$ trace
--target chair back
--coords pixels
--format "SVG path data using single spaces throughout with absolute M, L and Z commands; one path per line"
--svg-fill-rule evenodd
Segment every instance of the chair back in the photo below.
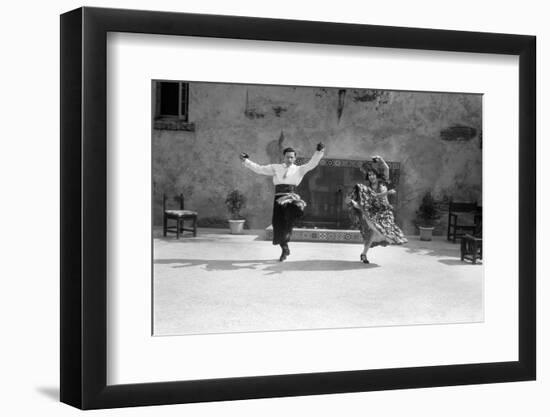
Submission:
M 184 198 L 182 192 L 179 196 L 175 196 L 174 199 L 175 201 L 179 201 L 179 208 L 180 210 L 184 210 Z M 166 211 L 167 209 L 167 202 L 168 198 L 166 194 L 164 192 L 163 194 L 163 211 Z
M 449 211 L 456 212 L 469 212 L 476 211 L 478 206 L 477 207 L 477 202 L 455 202 L 451 199 L 449 202 Z
M 468 212 L 478 212 L 479 210 L 479 206 L 478 208 L 477 202 L 454 202 L 451 198 L 449 201 L 449 216 L 453 213 Z
M 477 204 L 477 202 L 455 202 L 451 199 L 449 202 L 449 210 L 448 214 L 450 223 L 451 219 L 451 215 L 459 213 L 469 213 L 473 214 L 472 220 L 475 227 L 474 235 L 481 236 L 482 230 L 482 207 Z
M 478 208 L 480 211 L 475 215 L 474 220 L 475 228 L 474 232 L 474 236 L 477 237 L 481 238 L 482 236 L 482 229 L 483 231 L 482 222 L 482 218 L 481 209 L 479 206 Z

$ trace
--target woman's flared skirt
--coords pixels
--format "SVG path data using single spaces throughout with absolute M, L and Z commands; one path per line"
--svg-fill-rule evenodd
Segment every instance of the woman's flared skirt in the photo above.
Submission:
M 407 243 L 407 241 L 401 229 L 396 225 L 393 213 L 390 209 L 383 210 L 369 216 L 365 214 L 361 211 L 356 209 L 352 209 L 353 216 L 355 217 L 364 241 L 372 240 L 371 246 L 375 246 L 379 245 L 383 246 L 390 245 L 397 245 Z

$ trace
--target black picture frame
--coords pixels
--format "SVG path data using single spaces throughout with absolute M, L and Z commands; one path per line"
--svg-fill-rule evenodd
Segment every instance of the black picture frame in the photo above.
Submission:
M 533 380 L 536 376 L 536 93 L 536 38 L 532 36 L 303 21 L 83 7 L 61 15 L 61 306 L 61 362 L 60 387 L 61 401 L 82 409 L 90 409 L 291 396 Z M 108 32 L 120 32 L 328 44 L 514 55 L 519 56 L 519 291 L 518 361 L 370 370 L 262 376 L 107 386 L 107 181 L 106 40 Z

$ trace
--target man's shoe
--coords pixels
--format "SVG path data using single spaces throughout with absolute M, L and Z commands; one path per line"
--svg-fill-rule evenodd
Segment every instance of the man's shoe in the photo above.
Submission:
M 286 260 L 286 259 L 290 253 L 290 251 L 288 247 L 282 249 L 282 252 L 279 260 L 282 262 L 282 261 Z

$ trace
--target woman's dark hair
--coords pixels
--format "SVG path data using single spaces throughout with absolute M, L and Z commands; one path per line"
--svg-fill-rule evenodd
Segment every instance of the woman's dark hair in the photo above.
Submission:
M 370 172 L 373 172 L 378 180 L 378 182 L 383 184 L 387 187 L 388 187 L 390 182 L 389 178 L 386 178 L 384 174 L 379 173 L 376 169 L 372 168 L 367 168 L 365 171 L 365 180 L 369 182 L 370 183 L 368 176 Z
M 365 179 L 368 180 L 369 180 L 369 174 L 370 172 L 374 173 L 378 180 L 384 180 L 383 176 L 379 174 L 379 172 L 375 169 L 371 167 L 370 167 L 365 170 Z
M 386 177 L 385 173 L 381 172 L 369 161 L 366 161 L 368 162 L 364 162 L 361 166 L 360 169 L 364 174 L 364 176 L 365 180 L 369 181 L 368 176 L 370 172 L 373 172 L 378 180 L 382 182 L 386 185 L 387 185 L 391 182 L 390 178 Z
M 283 155 L 285 155 L 287 153 L 291 152 L 295 153 L 296 156 L 296 152 L 292 147 L 288 147 L 283 150 Z

